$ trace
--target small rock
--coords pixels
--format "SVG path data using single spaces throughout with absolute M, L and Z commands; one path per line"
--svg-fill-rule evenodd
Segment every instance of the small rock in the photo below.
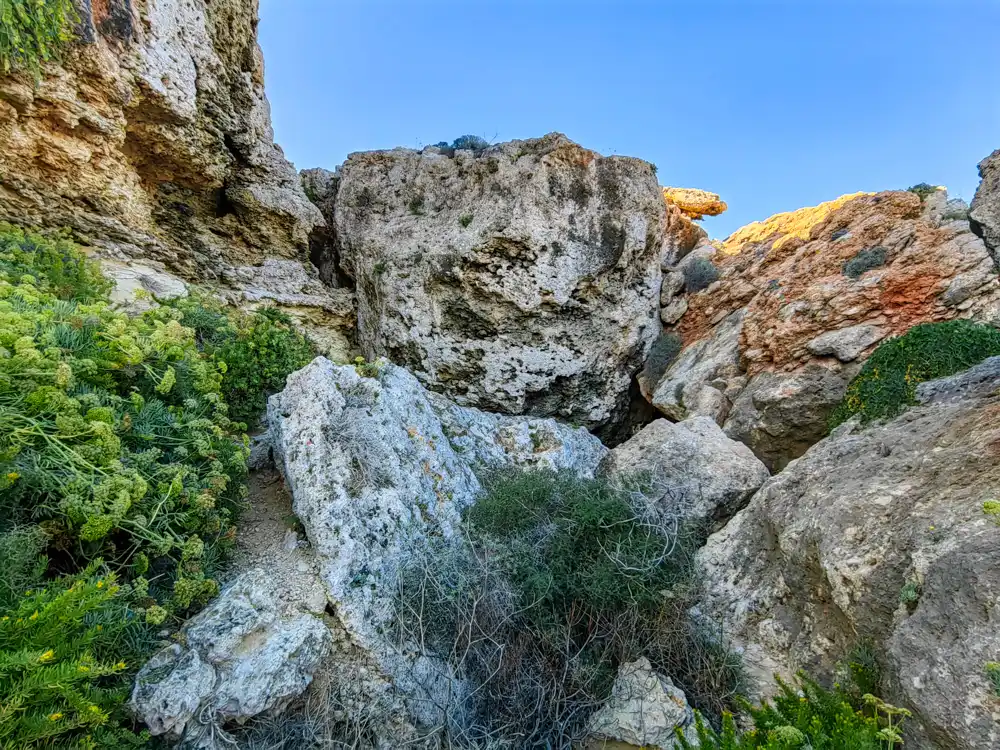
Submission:
M 824 333 L 808 342 L 806 346 L 811 353 L 817 356 L 834 356 L 841 361 L 846 362 L 854 360 L 864 351 L 885 337 L 888 332 L 883 328 L 875 325 L 861 324 Z

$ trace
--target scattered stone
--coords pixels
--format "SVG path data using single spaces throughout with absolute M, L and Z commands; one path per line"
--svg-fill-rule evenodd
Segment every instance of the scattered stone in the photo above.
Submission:
M 256 568 L 238 577 L 217 599 L 185 625 L 177 642 L 161 650 L 139 671 L 130 706 L 153 734 L 181 740 L 184 747 L 214 750 L 232 746 L 233 741 L 223 728 L 229 722 L 240 723 L 266 712 L 279 712 L 306 689 L 331 644 L 331 634 L 321 618 L 326 601 L 322 587 L 314 578 L 312 587 L 288 587 L 264 568 Z
M 635 661 L 622 665 L 607 703 L 592 716 L 587 728 L 589 738 L 584 744 L 585 750 L 598 750 L 608 747 L 623 747 L 614 743 L 624 743 L 624 747 L 647 748 L 651 750 L 672 750 L 681 746 L 675 739 L 677 731 L 694 725 L 694 714 L 687 702 L 685 694 L 666 677 L 654 671 L 648 659 L 642 657 Z

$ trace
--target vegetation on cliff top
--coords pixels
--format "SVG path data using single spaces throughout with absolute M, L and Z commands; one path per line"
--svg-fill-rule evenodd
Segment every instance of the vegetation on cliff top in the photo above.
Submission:
M 73 25 L 79 20 L 74 0 L 0 0 L 0 72 L 7 73 L 19 69 L 27 69 L 37 74 L 42 63 L 56 58 L 64 44 L 73 38 Z
M 114 310 L 108 300 L 109 283 L 72 243 L 0 225 L 0 546 L 5 563 L 0 574 L 0 691 L 7 699 L 0 711 L 0 746 L 12 748 L 54 746 L 111 747 L 141 743 L 145 738 L 115 726 L 134 671 L 155 647 L 154 628 L 189 615 L 219 590 L 212 574 L 235 539 L 234 523 L 244 499 L 248 439 L 229 411 L 255 416 L 264 398 L 304 356 L 304 342 L 274 313 L 229 317 L 217 308 L 206 309 L 193 300 L 176 307 L 161 306 L 134 318 Z M 222 355 L 233 358 L 233 376 Z
M 864 424 L 874 419 L 889 419 L 898 415 L 908 406 L 916 403 L 916 388 L 922 382 L 955 374 L 971 367 L 991 356 L 1000 355 L 1000 329 L 963 319 L 937 323 L 928 323 L 915 326 L 902 335 L 883 342 L 868 359 L 848 388 L 845 397 L 831 417 L 832 428 L 858 414 Z

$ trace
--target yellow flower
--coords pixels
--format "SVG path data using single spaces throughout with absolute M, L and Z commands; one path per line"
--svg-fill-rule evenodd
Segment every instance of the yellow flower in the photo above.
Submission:
M 104 584 L 103 580 L 99 580 L 96 585 L 98 589 L 103 588 Z
M 63 714 L 58 712 L 49 715 L 48 717 L 50 721 L 56 721 L 60 720 L 63 716 Z
M 11 472 L 6 475 L 6 479 L 11 482 L 13 482 L 17 480 L 20 476 L 17 472 Z
M 39 661 L 43 663 L 50 661 L 54 659 L 54 651 L 50 649 L 42 654 L 39 658 Z
M 37 610 L 30 616 L 29 615 L 29 620 L 33 621 L 37 619 L 39 614 Z
M 119 662 L 115 664 L 115 669 L 120 670 L 124 670 L 126 667 L 126 663 L 123 661 L 119 661 Z
M 83 673 L 87 673 L 90 671 L 90 667 L 89 667 L 85 665 L 81 665 L 79 666 L 78 667 L 78 672 Z

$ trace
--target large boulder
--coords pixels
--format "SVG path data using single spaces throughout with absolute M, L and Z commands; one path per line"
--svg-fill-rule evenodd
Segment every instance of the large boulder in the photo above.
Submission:
M 745 506 L 752 495 L 770 477 L 767 469 L 746 446 L 727 437 L 712 418 L 700 416 L 677 423 L 658 418 L 633 437 L 610 452 L 604 468 L 612 474 L 640 472 L 650 475 L 658 508 L 667 518 L 702 528 L 720 525 Z
M 400 643 L 391 624 L 396 612 L 396 593 L 401 570 L 434 540 L 462 545 L 457 529 L 461 512 L 482 493 L 479 473 L 510 467 L 565 469 L 591 477 L 608 451 L 583 428 L 573 428 L 548 420 L 494 415 L 459 406 L 426 390 L 408 371 L 385 362 L 339 367 L 320 357 L 288 378 L 286 390 L 270 399 L 268 410 L 275 460 L 293 497 L 293 506 L 316 553 L 326 597 L 344 635 L 328 672 L 340 699 L 353 706 L 379 705 L 384 713 L 383 746 L 394 747 L 414 736 L 420 727 L 441 727 L 454 719 L 452 711 L 461 699 L 464 684 L 443 659 L 414 643 Z
M 625 413 L 631 380 L 658 332 L 658 301 L 667 210 L 650 163 L 620 156 L 604 157 L 554 133 L 542 138 L 505 143 L 475 151 L 432 147 L 352 154 L 339 171 L 335 215 L 341 267 L 357 284 L 359 342 L 366 357 L 384 356 L 412 370 L 424 384 L 463 404 L 509 414 L 554 415 L 592 428 L 612 422 Z
M 856 421 L 846 423 L 765 484 L 746 507 L 725 528 L 713 535 L 698 556 L 705 591 L 699 615 L 721 625 L 736 646 L 741 648 L 759 694 L 773 692 L 772 672 L 788 676 L 801 667 L 819 675 L 828 674 L 859 645 L 868 642 L 883 656 L 881 690 L 887 700 L 915 712 L 910 727 L 912 746 L 984 750 L 1000 744 L 999 702 L 985 671 L 986 662 L 997 661 L 1000 620 L 1000 569 L 996 564 L 1000 531 L 984 513 L 984 503 L 1000 496 L 1000 466 L 995 457 L 1000 437 L 1000 376 L 996 360 L 989 360 L 965 375 L 922 387 L 925 406 L 914 407 L 891 422 L 861 430 Z
M 703 244 L 666 271 L 660 300 L 666 330 L 681 337 L 685 348 L 657 383 L 644 384 L 643 393 L 662 412 L 675 421 L 696 413 L 715 417 L 730 435 L 747 443 L 772 469 L 780 469 L 825 434 L 827 418 L 863 362 L 882 341 L 919 323 L 964 318 L 1000 322 L 1000 285 L 991 255 L 942 188 L 922 198 L 911 191 L 847 195 L 830 202 L 773 217 L 744 227 L 722 243 Z M 712 283 L 690 284 L 687 280 L 698 276 Z
M 970 208 L 969 218 L 972 229 L 982 239 L 989 250 L 997 266 L 1000 267 L 1000 148 L 983 160 L 978 166 L 981 182 Z
M 131 702 L 132 709 L 154 734 L 181 740 L 183 747 L 219 750 L 236 744 L 222 726 L 233 722 L 240 723 L 267 712 L 278 712 L 308 687 L 332 643 L 331 633 L 322 618 L 326 600 L 320 581 L 303 574 L 294 585 L 261 567 L 238 576 L 213 603 L 186 624 L 175 643 L 161 650 L 139 671 Z

